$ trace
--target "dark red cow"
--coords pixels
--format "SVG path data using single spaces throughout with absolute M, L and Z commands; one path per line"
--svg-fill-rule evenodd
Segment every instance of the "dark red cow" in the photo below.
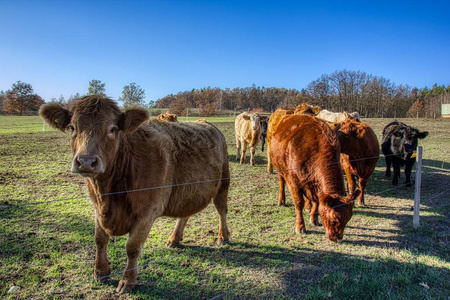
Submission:
M 73 156 L 71 170 L 86 179 L 95 211 L 95 237 L 97 248 L 95 264 L 95 277 L 100 279 L 111 273 L 107 256 L 107 247 L 110 237 L 129 234 L 126 244 L 128 263 L 116 291 L 122 293 L 133 287 L 136 283 L 138 275 L 138 260 L 153 223 L 159 216 L 168 216 L 178 218 L 175 228 L 168 241 L 168 245 L 176 245 L 182 240 L 184 228 L 190 216 L 202 210 L 213 200 L 219 214 L 220 222 L 218 236 L 218 244 L 229 240 L 229 233 L 226 220 L 229 182 L 229 169 L 227 147 L 223 134 L 214 126 L 206 122 L 179 123 L 171 122 L 148 122 L 148 112 L 143 109 L 129 109 L 122 113 L 114 101 L 102 96 L 97 95 L 80 98 L 69 111 L 54 102 L 41 107 L 40 114 L 51 126 L 70 133 Z
M 341 148 L 341 163 L 346 175 L 350 193 L 356 189 L 356 185 L 354 176 L 358 177 L 359 187 L 361 192 L 358 198 L 359 206 L 365 206 L 364 198 L 366 185 L 376 166 L 379 158 L 379 144 L 376 136 L 374 132 L 368 124 L 350 119 L 348 119 L 341 123 L 337 123 L 335 129 Z
M 328 240 L 335 241 L 342 239 L 345 226 L 351 218 L 355 199 L 359 193 L 359 190 L 346 197 L 343 177 L 340 162 L 340 155 L 339 144 L 336 135 L 326 123 L 310 115 L 285 115 L 280 121 L 273 134 L 270 145 L 270 153 L 272 163 L 278 173 L 279 185 L 279 203 L 285 203 L 285 183 L 287 183 L 296 211 L 296 233 L 306 232 L 302 211 L 305 204 L 304 195 L 312 201 L 310 222 L 317 225 L 317 206 Z

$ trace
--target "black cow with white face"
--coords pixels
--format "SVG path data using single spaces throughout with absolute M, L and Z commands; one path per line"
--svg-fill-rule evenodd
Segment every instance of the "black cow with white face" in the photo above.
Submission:
M 418 139 L 423 139 L 428 135 L 428 131 L 420 132 L 419 130 L 398 121 L 390 122 L 383 130 L 382 135 L 382 151 L 385 156 L 386 168 L 386 177 L 390 177 L 391 173 L 390 166 L 393 165 L 394 175 L 392 181 L 392 186 L 398 186 L 398 179 L 400 175 L 400 167 L 405 167 L 405 175 L 406 179 L 405 183 L 407 188 L 411 188 L 411 171 L 416 159 L 416 151 L 418 144 Z

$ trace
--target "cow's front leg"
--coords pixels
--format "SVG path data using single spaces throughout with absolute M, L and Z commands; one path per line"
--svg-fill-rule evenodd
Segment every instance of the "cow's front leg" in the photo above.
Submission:
M 243 141 L 242 144 L 242 152 L 240 160 L 240 164 L 244 164 L 245 162 L 245 157 L 247 148 L 247 144 L 246 141 Z
M 143 221 L 139 221 L 131 230 L 128 238 L 126 244 L 127 262 L 127 266 L 124 272 L 124 274 L 117 287 L 115 291 L 121 294 L 131 290 L 135 286 L 137 282 L 138 274 L 138 259 L 142 251 L 145 242 L 147 238 L 155 218 L 156 217 L 150 218 L 143 218 Z
M 255 163 L 255 157 L 254 159 L 256 149 L 256 145 L 254 146 L 252 146 L 251 149 L 251 151 L 250 164 L 252 167 Z
M 386 166 L 385 177 L 388 178 L 391 176 L 391 158 L 389 157 L 385 157 L 385 162 Z
M 393 166 L 394 174 L 392 182 L 392 186 L 394 187 L 398 185 L 398 181 L 400 174 L 400 165 L 398 163 L 394 163 Z
M 412 187 L 411 178 L 412 168 L 414 164 L 414 159 L 411 164 L 411 162 L 407 162 L 405 166 L 405 180 L 406 188 L 410 189 Z
M 110 237 L 101 227 L 96 216 L 95 225 L 95 233 L 96 251 L 95 266 L 94 271 L 95 279 L 101 281 L 105 280 L 111 272 L 107 255 L 107 248 Z

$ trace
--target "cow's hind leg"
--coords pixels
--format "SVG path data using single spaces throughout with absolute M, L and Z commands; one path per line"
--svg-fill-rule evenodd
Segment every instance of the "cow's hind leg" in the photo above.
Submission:
M 359 178 L 359 187 L 361 191 L 360 196 L 359 194 L 358 200 L 359 206 L 365 206 L 364 196 L 365 192 L 365 188 L 369 178 L 368 177 L 366 178 Z
M 229 172 L 222 175 L 224 179 L 222 180 L 221 185 L 217 194 L 213 201 L 218 213 L 219 219 L 219 230 L 217 244 L 220 245 L 229 242 L 229 237 L 230 233 L 227 224 L 227 219 L 226 219 L 228 208 L 227 204 L 228 196 L 228 191 L 230 182 L 229 181 Z
M 98 223 L 98 221 L 96 218 L 95 229 L 96 255 L 95 262 L 95 266 L 94 273 L 96 280 L 103 281 L 107 278 L 110 273 L 110 269 L 109 262 L 107 256 L 107 247 L 110 237 L 101 227 Z
M 306 228 L 303 216 L 303 210 L 305 202 L 304 199 L 302 191 L 300 190 L 296 184 L 291 184 L 293 183 L 288 182 L 288 186 L 292 199 L 293 200 L 296 212 L 296 218 L 295 231 L 297 234 L 302 233 L 306 233 Z
M 285 198 L 285 180 L 281 173 L 278 173 L 279 188 L 278 205 L 279 206 L 286 206 Z
M 169 247 L 177 247 L 183 239 L 183 235 L 185 227 L 189 218 L 190 217 L 186 217 L 184 218 L 179 218 L 177 221 L 175 228 L 170 237 L 167 243 L 168 248 Z
M 156 216 L 151 216 L 147 218 L 143 218 L 136 223 L 133 227 L 130 232 L 126 244 L 127 261 L 127 265 L 122 278 L 119 283 L 116 289 L 116 292 L 121 294 L 129 291 L 136 285 L 138 276 L 138 259 L 142 251 L 144 245 Z

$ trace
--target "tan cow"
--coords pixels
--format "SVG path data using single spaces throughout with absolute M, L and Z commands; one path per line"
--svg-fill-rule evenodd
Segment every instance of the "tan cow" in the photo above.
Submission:
M 149 116 L 147 110 L 136 108 L 121 112 L 115 102 L 103 96 L 96 95 L 84 97 L 76 101 L 70 111 L 55 103 L 47 104 L 41 107 L 40 114 L 47 123 L 60 130 L 70 132 L 73 157 L 70 170 L 84 177 L 87 183 L 95 212 L 95 239 L 97 247 L 94 272 L 97 279 L 102 279 L 111 272 L 107 255 L 107 247 L 110 237 L 128 234 L 126 245 L 128 260 L 126 270 L 115 291 L 122 293 L 130 289 L 136 284 L 138 275 L 138 260 L 153 223 L 160 215 L 178 218 L 175 228 L 168 241 L 168 245 L 177 245 L 183 239 L 183 231 L 190 216 L 200 211 L 213 201 L 219 215 L 218 244 L 225 242 L 230 238 L 226 220 L 227 208 L 227 197 L 230 178 L 227 147 L 223 134 L 212 124 L 205 122 L 179 123 L 169 122 L 146 122 Z
M 245 156 L 248 145 L 251 151 L 250 163 L 253 167 L 254 163 L 254 156 L 258 142 L 260 141 L 261 135 L 261 129 L 260 122 L 265 120 L 268 118 L 265 116 L 261 116 L 257 113 L 249 114 L 251 113 L 244 112 L 237 116 L 235 120 L 235 132 L 237 153 L 236 157 L 236 161 L 240 161 L 242 165 L 245 161 Z
M 160 114 L 158 115 L 157 120 L 161 121 L 178 122 L 177 116 L 176 114 L 172 114 L 165 112 L 167 113 Z
M 360 116 L 357 112 L 349 113 L 345 112 L 345 111 L 341 113 L 339 112 L 332 112 L 324 109 L 319 112 L 316 117 L 328 122 L 335 122 L 333 123 L 342 122 L 346 120 L 346 119 L 350 119 L 360 121 Z

